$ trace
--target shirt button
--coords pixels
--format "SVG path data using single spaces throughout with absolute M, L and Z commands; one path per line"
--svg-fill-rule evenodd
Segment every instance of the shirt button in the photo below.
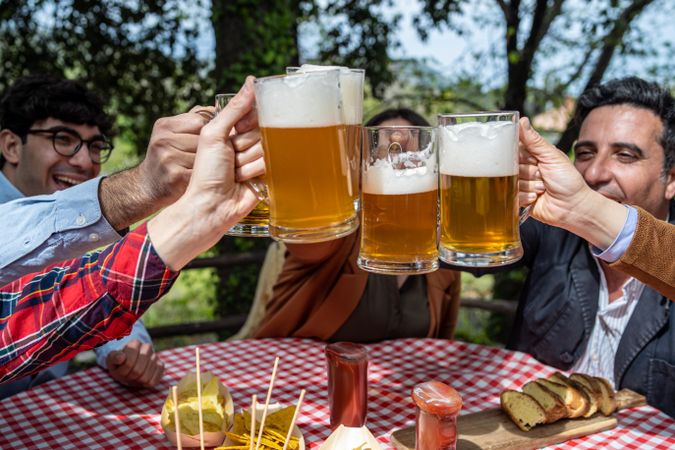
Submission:
M 76 219 L 76 224 L 79 225 L 84 225 L 86 221 L 86 218 L 83 216 L 85 215 L 79 215 Z
M 91 242 L 95 242 L 99 241 L 100 238 L 98 234 L 96 233 L 92 233 L 89 235 L 89 239 Z

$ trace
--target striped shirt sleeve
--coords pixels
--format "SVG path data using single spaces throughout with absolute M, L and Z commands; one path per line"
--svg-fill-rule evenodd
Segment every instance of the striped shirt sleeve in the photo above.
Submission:
M 147 234 L 146 226 L 142 225 L 118 242 L 98 252 L 88 254 L 83 257 L 55 264 L 40 272 L 27 275 L 0 288 L 0 383 L 37 372 L 60 361 L 67 360 L 84 350 L 91 349 L 102 343 L 128 334 L 136 320 L 157 300 L 168 291 L 178 274 L 167 268 L 156 252 Z

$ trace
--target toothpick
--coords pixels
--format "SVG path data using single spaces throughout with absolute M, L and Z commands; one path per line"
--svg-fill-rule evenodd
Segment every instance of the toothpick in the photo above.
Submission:
M 302 389 L 299 398 L 297 402 L 296 408 L 290 424 L 284 445 L 282 450 L 286 450 L 298 415 L 300 410 L 305 393 L 305 389 Z
M 199 429 L 199 433 L 200 449 L 204 450 L 205 446 L 204 441 L 203 417 L 202 404 L 202 390 L 201 383 L 200 360 L 200 354 L 199 347 L 196 347 L 195 351 L 196 361 L 196 382 L 197 386 L 198 408 Z
M 251 404 L 251 412 L 250 435 L 250 443 L 249 450 L 254 450 L 254 439 L 256 420 L 255 418 L 256 414 L 255 415 L 256 410 L 257 396 L 253 394 Z
M 177 387 L 173 386 L 171 389 L 174 406 L 174 415 L 175 429 L 177 446 L 178 450 L 182 450 L 182 441 L 180 433 L 180 424 L 178 406 L 177 391 Z
M 272 373 L 266 398 L 263 411 L 260 428 L 257 439 L 255 450 L 259 450 L 261 440 L 265 422 L 267 414 L 268 407 L 271 396 L 272 391 L 278 365 L 279 361 L 279 357 L 276 357 L 275 360 Z

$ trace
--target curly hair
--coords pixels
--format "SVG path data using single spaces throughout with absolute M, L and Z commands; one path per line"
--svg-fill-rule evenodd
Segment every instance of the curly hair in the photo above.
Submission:
M 72 123 L 89 125 L 98 127 L 102 135 L 111 136 L 113 124 L 113 120 L 104 110 L 104 104 L 101 98 L 77 81 L 63 79 L 48 75 L 31 75 L 19 78 L 12 86 L 8 88 L 0 100 L 0 129 L 8 129 L 20 137 L 24 143 L 28 132 L 35 122 L 49 118 L 53 118 Z M 5 162 L 0 155 L 0 169 Z

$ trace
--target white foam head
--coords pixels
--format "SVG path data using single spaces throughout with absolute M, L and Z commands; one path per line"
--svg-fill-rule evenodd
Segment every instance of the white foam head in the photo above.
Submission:
M 517 128 L 515 123 L 508 121 L 493 121 L 491 122 L 468 122 L 451 125 L 443 125 L 438 128 L 440 170 L 442 174 L 448 175 L 472 177 L 493 177 L 518 175 L 518 151 Z
M 340 81 L 345 123 L 351 125 L 361 125 L 363 118 L 363 101 L 364 77 L 365 71 L 350 68 L 342 66 L 325 66 L 308 64 L 304 64 L 297 69 L 297 72 L 302 72 L 306 73 L 329 70 L 340 70 Z
M 378 160 L 363 173 L 362 188 L 364 193 L 384 195 L 397 195 L 412 194 L 433 191 L 438 189 L 438 178 L 436 170 L 434 158 L 430 158 L 424 166 L 404 169 L 393 169 L 387 160 Z
M 341 109 L 341 96 L 338 70 L 313 73 L 300 73 L 283 76 L 261 78 L 255 81 L 256 103 L 260 127 L 286 128 L 310 128 L 344 124 Z

